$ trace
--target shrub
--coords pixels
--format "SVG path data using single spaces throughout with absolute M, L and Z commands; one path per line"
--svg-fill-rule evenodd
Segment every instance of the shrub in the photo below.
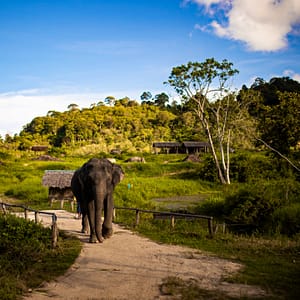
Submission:
M 274 213 L 272 217 L 272 226 L 273 231 L 282 234 L 289 236 L 292 236 L 297 234 L 300 233 L 300 203 L 296 203 L 292 205 L 280 208 L 274 211 Z
M 206 180 L 212 182 L 218 182 L 220 181 L 218 175 L 217 169 L 214 161 L 212 156 L 206 156 L 203 161 L 202 166 L 201 170 L 200 168 L 199 177 L 200 175 L 201 180 Z
M 272 215 L 275 210 L 288 204 L 295 196 L 291 191 L 291 187 L 288 181 L 279 182 L 274 181 L 272 182 L 267 182 L 252 184 L 246 184 L 236 190 L 235 188 L 229 190 L 225 198 L 224 211 L 224 218 L 235 228 L 240 231 L 242 230 L 249 233 L 252 233 L 256 231 L 261 232 L 270 232 L 272 227 Z M 286 192 L 289 191 L 290 195 Z
M 264 179 L 275 179 L 281 177 L 275 165 L 275 161 L 269 157 L 259 154 L 254 155 L 249 153 L 238 153 L 240 154 L 233 155 L 231 159 L 230 171 L 231 181 L 243 183 L 256 181 Z

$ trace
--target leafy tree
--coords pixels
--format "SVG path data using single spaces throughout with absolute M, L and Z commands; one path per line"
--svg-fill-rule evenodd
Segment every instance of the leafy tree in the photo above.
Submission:
M 169 96 L 165 93 L 164 92 L 159 94 L 158 94 L 154 97 L 154 101 L 155 105 L 156 105 L 162 108 L 165 108 L 166 102 L 167 104 L 169 100 Z
M 204 130 L 210 144 L 213 157 L 218 173 L 219 178 L 222 184 L 230 184 L 229 170 L 230 160 L 229 158 L 232 129 L 230 125 L 232 108 L 237 109 L 233 96 L 229 91 L 229 79 L 239 71 L 232 68 L 233 64 L 225 60 L 218 62 L 214 58 L 210 58 L 203 62 L 193 62 L 173 68 L 170 76 L 168 82 L 182 98 L 185 102 L 192 101 L 193 103 L 192 107 L 198 118 Z
M 72 104 L 74 103 L 68 105 L 69 112 L 70 111 L 78 110 L 79 108 L 80 107 L 76 104 Z
M 279 104 L 273 106 L 270 109 L 266 110 L 265 115 L 260 119 L 261 139 L 268 143 L 272 147 L 283 154 L 288 155 L 290 152 L 292 147 L 295 147 L 300 140 L 300 93 L 290 93 L 286 92 L 284 93 L 278 93 Z
M 146 92 L 147 91 L 143 92 L 141 96 L 140 95 L 140 99 L 141 99 L 143 103 L 145 101 L 146 102 L 150 100 L 151 100 L 152 96 L 151 92 L 148 91 Z
M 104 101 L 105 101 L 106 104 L 110 106 L 113 106 L 114 105 L 116 100 L 115 97 L 111 96 L 107 96 Z
M 266 82 L 262 79 L 258 77 L 249 89 L 244 85 L 238 95 L 239 102 L 247 103 L 249 113 L 257 119 L 260 136 L 256 137 L 266 145 L 284 155 L 288 155 L 290 152 L 292 147 L 296 146 L 300 139 L 299 134 L 300 83 L 287 77 L 281 78 L 273 78 L 268 82 Z

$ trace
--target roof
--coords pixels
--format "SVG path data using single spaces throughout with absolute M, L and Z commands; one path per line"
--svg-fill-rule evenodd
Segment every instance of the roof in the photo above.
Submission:
M 44 175 L 42 179 L 42 184 L 43 186 L 63 188 L 70 187 L 71 185 L 71 180 L 75 171 L 73 170 L 46 170 Z
M 153 145 L 153 147 L 158 148 L 167 148 L 180 147 L 181 145 L 181 143 L 177 142 L 154 142 Z
M 179 142 L 157 142 L 153 143 L 153 147 L 158 148 L 172 148 L 184 146 L 185 148 L 196 147 L 198 148 L 209 147 L 209 143 L 208 142 L 198 141 L 185 141 L 181 143 Z
M 198 141 L 187 141 L 183 142 L 184 147 L 188 148 L 191 147 L 200 147 L 198 148 L 204 147 L 208 147 L 210 146 L 208 142 Z

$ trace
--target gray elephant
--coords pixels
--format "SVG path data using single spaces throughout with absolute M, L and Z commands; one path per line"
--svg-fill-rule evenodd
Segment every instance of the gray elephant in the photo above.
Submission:
M 120 166 L 112 163 L 107 159 L 102 159 L 92 158 L 82 166 L 82 167 L 75 171 L 71 181 L 71 188 L 76 198 L 80 205 L 82 216 L 82 232 L 88 232 L 88 222 L 90 227 L 90 237 L 89 241 L 92 243 L 103 242 L 104 238 L 109 238 L 112 234 L 113 200 L 113 192 L 115 187 L 124 177 L 124 172 Z M 102 209 L 104 212 L 104 220 L 102 225 L 102 223 Z

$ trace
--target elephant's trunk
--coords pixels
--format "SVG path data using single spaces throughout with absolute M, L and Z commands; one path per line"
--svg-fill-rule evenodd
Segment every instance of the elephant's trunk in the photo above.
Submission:
M 95 194 L 94 192 L 95 198 L 94 197 L 95 201 L 94 200 L 95 207 L 95 213 L 94 217 L 95 223 L 95 230 L 97 238 L 99 242 L 103 242 L 104 240 L 103 236 L 102 235 L 102 216 L 103 204 L 105 196 L 105 192 L 103 189 L 103 187 L 101 188 L 97 186 L 96 188 L 95 186 Z

